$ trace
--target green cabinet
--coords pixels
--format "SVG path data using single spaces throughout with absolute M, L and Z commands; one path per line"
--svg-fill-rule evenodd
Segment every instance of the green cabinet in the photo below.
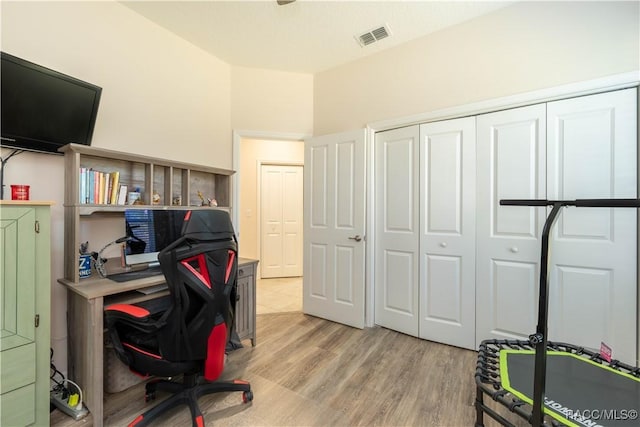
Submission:
M 0 426 L 49 425 L 49 365 L 50 329 L 50 204 L 33 202 L 4 202 L 0 203 Z

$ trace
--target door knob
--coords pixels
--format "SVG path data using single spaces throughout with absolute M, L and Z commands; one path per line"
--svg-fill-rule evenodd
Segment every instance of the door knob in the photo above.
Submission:
M 348 239 L 353 240 L 357 241 L 355 242 L 360 242 L 362 239 L 362 237 L 358 235 L 354 235 L 356 236 L 352 236 L 348 237 Z
M 447 243 L 445 242 L 441 242 L 440 245 L 442 248 L 446 248 L 447 247 Z
M 518 247 L 514 246 L 515 247 L 511 247 L 510 250 L 513 253 L 518 253 L 519 251 Z

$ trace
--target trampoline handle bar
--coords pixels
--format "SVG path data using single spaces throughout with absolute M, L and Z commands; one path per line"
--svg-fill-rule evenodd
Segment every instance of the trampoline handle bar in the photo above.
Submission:
M 558 205 L 565 206 L 588 207 L 617 208 L 640 208 L 640 199 L 587 199 L 565 200 L 528 199 L 503 199 L 499 201 L 501 206 L 551 206 Z
M 549 267 L 550 240 L 549 236 L 551 229 L 561 210 L 564 206 L 611 208 L 640 208 L 640 199 L 593 199 L 559 200 L 534 199 L 530 200 L 522 199 L 501 199 L 500 206 L 521 206 L 542 207 L 551 206 L 552 208 L 545 221 L 541 237 L 541 245 L 540 282 L 538 304 L 538 322 L 535 334 L 530 336 L 530 344 L 535 346 L 534 379 L 533 390 L 532 417 L 530 421 L 531 425 L 538 427 L 544 424 L 544 401 L 546 382 L 546 354 L 548 325 Z

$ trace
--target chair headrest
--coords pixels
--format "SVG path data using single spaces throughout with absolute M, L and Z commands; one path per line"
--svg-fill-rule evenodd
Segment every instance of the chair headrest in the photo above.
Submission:
M 182 236 L 199 240 L 217 240 L 227 238 L 234 238 L 234 230 L 229 213 L 223 210 L 213 209 L 200 209 L 198 210 L 190 210 L 185 217 L 185 221 L 182 230 Z

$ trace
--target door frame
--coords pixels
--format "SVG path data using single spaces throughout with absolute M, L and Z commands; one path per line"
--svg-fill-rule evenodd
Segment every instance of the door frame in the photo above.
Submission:
M 313 135 L 305 133 L 295 133 L 233 129 L 232 132 L 232 170 L 236 172 L 231 176 L 232 207 L 231 212 L 232 222 L 235 228 L 235 232 L 239 236 L 241 231 L 239 219 L 240 211 L 240 200 L 239 196 L 240 192 L 240 148 L 242 139 L 260 139 L 278 141 L 303 141 Z
M 261 179 L 262 169 L 263 166 L 294 166 L 301 167 L 304 174 L 304 162 L 289 162 L 285 161 L 281 162 L 277 161 L 259 160 L 256 163 L 256 198 L 257 196 L 256 205 L 257 210 L 256 215 L 258 219 L 257 224 L 257 237 L 258 241 L 257 243 L 259 250 L 259 258 L 262 259 L 262 191 L 262 183 Z M 261 273 L 262 272 L 261 267 L 258 267 L 257 276 L 258 278 L 262 278 Z M 304 227 L 304 215 L 301 215 L 303 222 L 302 226 Z M 304 185 L 303 188 L 303 192 L 302 196 L 304 201 Z

